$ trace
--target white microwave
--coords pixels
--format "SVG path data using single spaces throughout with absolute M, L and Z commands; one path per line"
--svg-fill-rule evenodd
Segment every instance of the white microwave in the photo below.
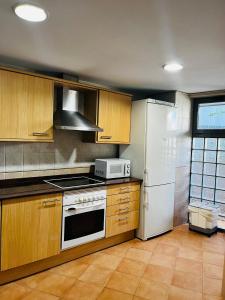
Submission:
M 95 175 L 101 177 L 108 179 L 114 178 L 129 177 L 130 177 L 130 161 L 128 160 L 116 158 L 112 159 L 96 159 L 95 162 Z

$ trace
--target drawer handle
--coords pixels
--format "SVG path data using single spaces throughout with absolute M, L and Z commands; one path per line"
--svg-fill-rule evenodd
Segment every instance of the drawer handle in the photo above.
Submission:
M 124 213 L 122 214 L 129 212 L 129 207 L 125 207 L 127 208 L 119 209 L 119 213 Z
M 54 200 L 49 200 L 43 201 L 44 208 L 45 206 L 46 208 L 48 204 L 50 205 L 53 204 L 51 205 L 55 204 L 54 205 L 58 202 L 62 202 L 58 199 L 52 199 Z
M 130 191 L 129 187 L 124 187 L 126 188 L 120 188 L 120 191 L 121 193 L 130 192 Z
M 120 203 L 121 204 L 125 204 L 130 202 L 130 198 L 128 197 L 124 198 L 120 198 L 119 204 Z M 127 200 L 128 200 L 128 201 L 127 202 Z
M 104 139 L 111 139 L 113 137 L 111 136 L 102 136 L 99 138 Z
M 33 136 L 48 136 L 48 133 L 44 132 L 33 132 Z
M 127 217 L 117 219 L 119 220 L 117 221 L 123 221 L 128 220 L 128 215 Z

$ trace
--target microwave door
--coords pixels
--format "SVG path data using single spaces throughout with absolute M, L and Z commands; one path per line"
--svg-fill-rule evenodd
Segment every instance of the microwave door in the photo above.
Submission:
M 124 164 L 119 163 L 117 164 L 109 164 L 109 167 L 108 178 L 114 178 L 123 177 L 124 175 Z

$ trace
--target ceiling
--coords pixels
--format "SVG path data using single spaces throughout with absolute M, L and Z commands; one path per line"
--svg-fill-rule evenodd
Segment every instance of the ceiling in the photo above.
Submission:
M 194 92 L 225 89 L 225 0 L 220 0 L 65 0 L 32 0 L 32 2 L 40 5 L 49 12 L 49 18 L 46 22 L 37 24 L 26 22 L 16 17 L 11 8 L 18 0 L 0 0 L 0 63 L 16 63 L 32 67 L 78 74 L 84 78 L 121 88 L 144 90 L 158 89 L 163 90 L 178 90 L 186 92 Z M 184 67 L 183 71 L 175 74 L 171 74 L 164 72 L 161 65 L 173 61 L 181 62 Z

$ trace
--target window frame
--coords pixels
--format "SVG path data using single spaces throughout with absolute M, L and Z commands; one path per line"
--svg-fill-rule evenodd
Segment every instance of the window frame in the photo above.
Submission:
M 213 137 L 217 138 L 221 137 L 225 137 L 225 129 L 198 129 L 197 127 L 198 119 L 197 121 L 198 116 L 198 112 L 199 104 L 207 103 L 220 102 L 225 102 L 225 96 L 214 96 L 214 97 L 194 98 L 193 101 L 193 120 L 192 125 L 193 123 L 192 132 L 192 136 L 195 137 Z

